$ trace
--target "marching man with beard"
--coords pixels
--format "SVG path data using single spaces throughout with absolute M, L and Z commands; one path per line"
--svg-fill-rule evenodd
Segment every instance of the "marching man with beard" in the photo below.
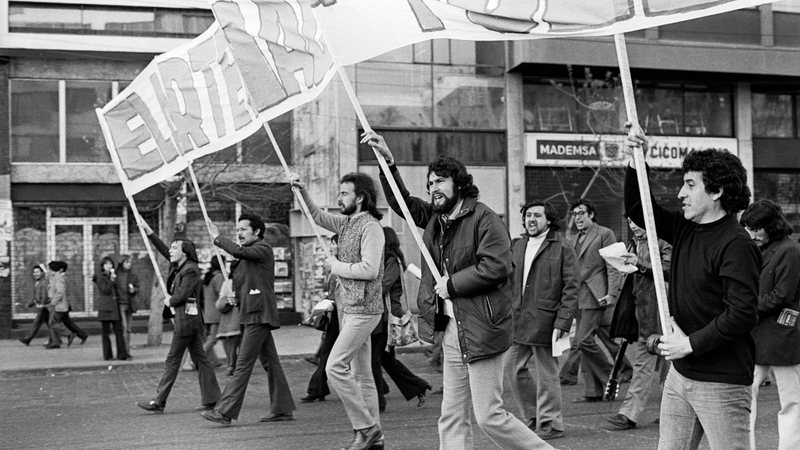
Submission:
M 558 377 L 558 362 L 552 353 L 553 337 L 560 339 L 569 332 L 577 302 L 578 282 L 576 275 L 576 257 L 573 249 L 558 232 L 559 228 L 557 211 L 549 202 L 533 201 L 523 206 L 521 210 L 525 234 L 511 245 L 514 262 L 512 308 L 514 333 L 512 346 L 506 354 L 505 373 L 509 378 L 515 401 L 529 428 L 546 440 L 562 437 L 564 432 L 561 389 Z M 526 365 L 533 358 L 533 375 Z
M 330 267 L 330 274 L 338 278 L 335 296 L 339 318 L 339 334 L 329 356 L 326 369 L 330 383 L 340 398 L 354 430 L 354 438 L 348 450 L 360 450 L 374 447 L 383 448 L 384 439 L 380 424 L 378 397 L 371 364 L 371 334 L 380 321 L 384 309 L 382 292 L 384 244 L 385 240 L 380 221 L 382 214 L 377 207 L 377 193 L 372 177 L 363 173 L 350 173 L 341 178 L 338 199 L 341 215 L 336 215 L 322 211 L 315 205 L 297 174 L 292 174 L 290 178 L 292 185 L 300 190 L 314 220 L 319 226 L 339 234 L 337 254 L 329 256 L 326 262 Z
M 551 447 L 504 408 L 502 398 L 503 353 L 510 347 L 512 339 L 511 292 L 510 276 L 512 268 L 510 239 L 505 225 L 500 217 L 477 199 L 478 191 L 464 165 L 454 158 L 442 156 L 429 165 L 426 182 L 431 201 L 411 196 L 405 187 L 394 163 L 394 159 L 383 137 L 373 132 L 366 132 L 360 141 L 369 145 L 385 159 L 417 226 L 425 228 L 423 240 L 443 277 L 437 284 L 429 267 L 424 264 L 418 297 L 420 316 L 420 338 L 433 343 L 434 331 L 444 331 L 443 350 L 443 399 L 438 427 L 441 449 L 473 449 L 471 408 L 478 426 L 495 444 L 505 449 L 542 449 Z M 381 172 L 381 180 L 388 203 L 396 213 L 401 214 L 398 202 L 389 187 L 385 174 Z

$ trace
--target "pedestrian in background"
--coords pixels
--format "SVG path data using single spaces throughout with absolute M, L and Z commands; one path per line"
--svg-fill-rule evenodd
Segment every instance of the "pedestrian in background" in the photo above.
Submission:
M 44 348 L 49 349 L 61 348 L 61 337 L 67 338 L 69 347 L 76 336 L 67 327 L 64 320 L 68 316 L 70 308 L 66 293 L 66 273 L 67 264 L 62 261 L 50 261 L 48 264 L 48 297 L 50 301 L 49 308 L 50 320 L 48 324 L 50 328 L 50 340 Z M 86 339 L 84 334 L 82 341 Z
M 216 306 L 217 301 L 220 297 L 220 288 L 225 279 L 220 267 L 219 258 L 212 257 L 210 263 L 210 267 L 203 277 L 203 290 L 204 320 L 206 332 L 206 340 L 204 348 L 213 367 L 218 367 L 222 365 L 215 353 L 214 348 L 217 342 L 217 336 L 219 327 L 220 313 Z
M 789 238 L 793 231 L 780 206 L 769 200 L 760 200 L 750 205 L 742 215 L 740 221 L 761 251 L 762 261 L 759 283 L 758 310 L 759 321 L 752 333 L 755 343 L 755 365 L 750 413 L 750 438 L 751 448 L 756 448 L 755 437 L 755 426 L 759 386 L 771 369 L 775 377 L 781 408 L 778 414 L 779 450 L 800 449 L 800 330 L 796 322 L 800 307 L 800 245 Z
M 310 403 L 316 401 L 325 401 L 325 397 L 330 394 L 330 390 L 327 381 L 326 365 L 333 346 L 339 334 L 339 320 L 336 306 L 333 308 L 327 329 L 323 333 L 318 353 L 319 357 L 316 368 L 309 381 L 307 389 L 307 395 L 299 400 L 303 403 Z M 337 277 L 329 273 L 326 282 L 325 298 L 334 302 L 335 305 L 336 298 L 335 294 L 337 282 Z M 332 246 L 336 246 L 338 241 L 338 235 L 334 235 L 331 239 Z
M 397 386 L 404 398 L 408 401 L 416 398 L 418 407 L 423 406 L 426 400 L 426 391 L 431 390 L 432 386 L 425 380 L 419 377 L 412 372 L 396 358 L 394 346 L 387 346 L 388 334 L 388 326 L 387 321 L 381 321 L 382 329 L 377 333 L 373 333 L 372 340 L 373 373 L 375 373 L 375 361 L 377 360 L 377 370 L 378 374 L 375 379 L 379 397 L 379 405 L 382 405 L 381 411 L 385 410 L 385 400 L 379 385 L 379 379 L 384 383 L 383 378 L 380 374 L 382 367 Z M 388 306 L 384 310 L 384 315 L 391 314 L 396 317 L 402 317 L 405 313 L 402 297 L 404 295 L 402 277 L 406 266 L 399 239 L 395 231 L 388 227 L 382 227 L 385 239 L 384 254 L 384 270 L 382 286 L 384 301 Z
M 138 214 L 137 221 L 159 253 L 170 261 L 170 269 L 167 281 L 167 289 L 169 296 L 165 301 L 163 315 L 167 318 L 171 318 L 173 314 L 170 309 L 174 309 L 174 329 L 173 336 L 166 359 L 164 372 L 159 382 L 155 398 L 149 401 L 138 401 L 137 406 L 147 411 L 162 413 L 179 371 L 182 358 L 187 349 L 198 368 L 198 381 L 201 393 L 201 405 L 194 409 L 198 411 L 212 409 L 220 398 L 220 389 L 213 369 L 203 348 L 204 338 L 204 328 L 201 309 L 198 303 L 201 293 L 202 283 L 195 246 L 192 241 L 185 239 L 175 239 L 169 247 L 155 235 L 150 227 Z
M 114 359 L 110 338 L 112 327 L 116 338 L 117 360 L 127 360 L 132 359 L 128 352 L 124 337 L 116 284 L 115 283 L 117 276 L 114 268 L 115 264 L 111 257 L 106 256 L 101 259 L 98 272 L 96 272 L 92 279 L 98 291 L 96 308 L 98 312 L 98 319 L 101 323 L 103 357 L 105 361 Z
M 32 269 L 32 274 L 34 281 L 33 295 L 27 306 L 30 308 L 35 306 L 37 309 L 36 317 L 28 334 L 24 337 L 18 340 L 27 346 L 34 339 L 42 324 L 48 327 L 48 333 L 50 328 L 48 324 L 50 317 L 50 312 L 48 306 L 50 302 L 48 296 L 48 283 L 45 274 L 45 269 L 43 264 L 37 264 Z
M 132 267 L 132 259 L 130 255 L 122 254 L 117 266 L 115 283 L 119 306 L 121 323 L 125 339 L 125 342 L 129 352 L 131 347 L 130 341 L 132 317 L 137 308 L 135 304 L 135 298 L 139 288 L 138 283 L 138 277 L 131 271 Z
M 229 277 L 220 285 L 219 297 L 216 303 L 215 308 L 220 312 L 220 318 L 217 333 L 217 338 L 223 340 L 223 346 L 226 356 L 226 374 L 231 377 L 235 370 L 239 347 L 241 340 L 241 334 L 239 316 L 239 306 L 233 289 L 231 276 L 229 270 Z

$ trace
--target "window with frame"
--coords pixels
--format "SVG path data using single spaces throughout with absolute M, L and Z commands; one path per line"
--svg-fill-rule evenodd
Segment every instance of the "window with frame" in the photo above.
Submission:
M 9 31 L 14 32 L 82 34 L 89 35 L 151 36 L 164 37 L 194 37 L 206 30 L 215 20 L 210 10 L 196 9 L 146 8 L 100 5 L 92 5 L 20 2 L 9 2 Z
M 111 162 L 102 131 L 95 113 L 95 108 L 104 106 L 118 91 L 118 82 L 86 80 L 60 80 L 10 79 L 10 141 L 12 162 L 19 163 L 41 162 L 62 163 Z
M 790 92 L 758 92 L 757 87 L 751 95 L 752 101 L 752 115 L 753 137 L 760 138 L 798 138 L 798 115 L 800 115 L 798 103 L 798 94 Z

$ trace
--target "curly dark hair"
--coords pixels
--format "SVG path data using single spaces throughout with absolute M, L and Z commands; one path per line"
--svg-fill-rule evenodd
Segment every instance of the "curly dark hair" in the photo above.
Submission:
M 426 190 L 428 189 L 427 184 L 432 172 L 441 177 L 452 177 L 455 188 L 463 198 L 470 197 L 478 197 L 479 193 L 478 187 L 474 185 L 472 176 L 468 173 L 464 164 L 453 157 L 442 155 L 436 160 L 429 164 L 426 179 Z
M 251 229 L 256 233 L 259 239 L 263 239 L 265 231 L 265 225 L 263 220 L 260 216 L 253 214 L 242 214 L 238 217 L 238 221 L 242 221 L 245 220 L 249 221 Z
M 520 211 L 522 215 L 523 228 L 525 225 L 525 215 L 528 209 L 535 206 L 543 206 L 546 220 L 550 222 L 549 227 L 552 231 L 557 231 L 561 228 L 559 222 L 560 219 L 557 211 L 553 205 L 546 201 L 540 200 L 534 200 L 523 205 Z
M 690 171 L 701 172 L 706 192 L 713 194 L 718 193 L 722 190 L 720 201 L 721 207 L 730 214 L 734 214 L 746 208 L 750 202 L 751 192 L 747 184 L 747 174 L 739 158 L 726 151 L 715 149 L 696 150 L 687 154 L 683 161 L 682 166 L 684 173 Z
M 752 230 L 763 229 L 771 241 L 778 241 L 792 234 L 794 229 L 789 223 L 780 206 L 769 200 L 759 200 L 748 206 L 742 215 L 740 221 L 741 225 L 745 226 Z
M 594 203 L 588 199 L 582 198 L 570 204 L 570 212 L 582 205 L 586 207 L 587 214 L 596 215 L 596 209 Z
M 356 196 L 362 196 L 361 211 L 367 212 L 378 220 L 382 219 L 383 213 L 377 208 L 377 192 L 374 181 L 370 175 L 359 172 L 352 172 L 345 175 L 341 178 L 340 183 L 352 183 L 354 187 L 354 192 Z

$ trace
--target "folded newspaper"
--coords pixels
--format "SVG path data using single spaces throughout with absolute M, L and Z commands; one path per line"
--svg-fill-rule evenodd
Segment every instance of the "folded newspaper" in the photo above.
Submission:
M 626 263 L 632 256 L 623 243 L 618 242 L 600 249 L 599 253 L 602 258 L 615 269 L 623 273 L 627 274 L 636 272 L 638 269 L 635 265 Z

